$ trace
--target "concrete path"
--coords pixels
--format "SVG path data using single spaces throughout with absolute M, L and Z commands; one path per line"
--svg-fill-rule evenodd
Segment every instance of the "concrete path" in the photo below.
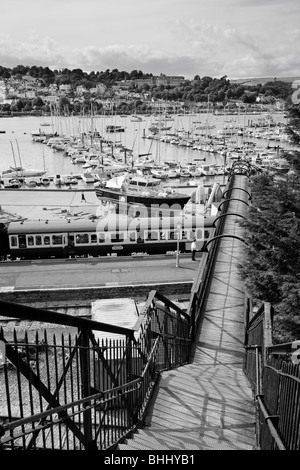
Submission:
M 11 290 L 21 290 L 44 289 L 97 287 L 101 286 L 108 287 L 112 286 L 178 283 L 188 282 L 192 284 L 196 275 L 199 263 L 192 262 L 190 254 L 181 254 L 177 269 L 175 255 L 131 258 L 126 257 L 110 258 L 80 258 L 72 260 L 44 260 L 4 262 L 0 263 L 0 292 Z

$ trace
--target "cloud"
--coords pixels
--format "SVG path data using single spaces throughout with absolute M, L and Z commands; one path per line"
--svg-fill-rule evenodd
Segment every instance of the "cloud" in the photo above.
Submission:
M 293 74 L 298 75 L 300 63 L 297 44 L 300 40 L 300 31 L 298 27 L 290 29 L 282 29 L 279 35 L 277 28 L 258 31 L 254 29 L 248 30 L 241 27 L 221 27 L 214 23 L 209 23 L 203 19 L 199 22 L 192 21 L 188 24 L 180 21 L 174 24 L 172 34 L 176 37 L 180 37 L 182 43 L 189 44 L 189 56 L 195 58 L 198 65 L 202 64 L 202 70 L 198 71 L 198 75 L 205 74 L 209 70 L 211 75 L 218 76 L 225 74 L 232 76 L 236 75 L 241 76 L 260 76 L 268 73 L 277 75 L 282 74 L 288 75 Z
M 215 77 L 226 75 L 234 77 L 261 76 L 265 75 L 278 76 L 290 76 L 299 74 L 298 44 L 300 39 L 300 29 L 282 30 L 280 36 L 275 28 L 272 32 L 244 30 L 238 26 L 230 27 L 221 27 L 215 23 L 211 23 L 203 19 L 199 21 L 174 21 L 169 31 L 170 41 L 159 48 L 152 47 L 141 44 L 134 44 L 127 46 L 119 44 L 113 44 L 106 46 L 93 45 L 77 48 L 64 46 L 50 37 L 41 38 L 33 28 L 28 35 L 26 42 L 18 41 L 7 35 L 0 35 L 0 65 L 12 68 L 18 65 L 34 65 L 53 68 L 80 68 L 86 71 L 102 71 L 108 69 L 115 69 L 128 71 L 141 70 L 145 73 L 176 75 L 182 75 L 186 78 L 192 78 L 196 75 L 209 75 Z
M 134 46 L 112 45 L 105 47 L 88 46 L 83 48 L 75 49 L 62 48 L 59 44 L 50 38 L 45 38 L 38 43 L 34 41 L 26 43 L 22 43 L 14 41 L 7 37 L 0 37 L 0 65 L 7 67 L 12 68 L 19 64 L 28 65 L 48 66 L 52 68 L 81 68 L 88 71 L 98 71 L 116 68 L 120 70 L 131 71 L 136 69 L 141 70 L 145 73 L 149 73 L 158 74 L 162 73 L 174 75 L 188 75 L 193 76 L 197 73 L 193 71 L 197 68 L 197 59 L 188 56 L 173 54 L 141 46 Z

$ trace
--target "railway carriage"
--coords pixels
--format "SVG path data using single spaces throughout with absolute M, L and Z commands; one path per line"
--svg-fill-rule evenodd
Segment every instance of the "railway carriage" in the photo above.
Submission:
M 209 217 L 199 216 L 163 218 L 155 217 L 144 218 L 123 216 L 116 214 L 111 214 L 106 217 L 98 219 L 54 221 L 33 221 L 11 222 L 8 226 L 7 231 L 9 252 L 11 259 L 33 259 L 62 258 L 90 256 L 110 256 L 144 254 L 158 254 L 176 251 L 179 243 L 179 250 L 183 252 L 190 251 L 191 240 L 196 236 L 198 249 L 202 248 L 203 242 L 210 237 L 213 229 L 215 217 Z

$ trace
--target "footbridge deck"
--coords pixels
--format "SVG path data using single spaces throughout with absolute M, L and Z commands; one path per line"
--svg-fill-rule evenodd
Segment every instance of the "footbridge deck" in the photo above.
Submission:
M 224 236 L 215 241 L 218 245 L 217 255 L 211 272 L 207 294 L 202 308 L 201 319 L 193 346 L 191 359 L 189 364 L 162 373 L 146 419 L 146 425 L 124 443 L 119 445 L 119 449 L 154 450 L 215 450 L 220 449 L 249 450 L 255 447 L 255 406 L 250 385 L 243 371 L 244 349 L 244 304 L 245 294 L 242 280 L 238 271 L 238 264 L 242 263 L 244 247 L 242 228 L 239 223 L 242 216 L 246 215 L 250 197 L 248 193 L 249 178 L 243 175 L 235 175 L 233 186 L 226 196 L 229 201 L 227 215 L 224 219 L 223 232 Z

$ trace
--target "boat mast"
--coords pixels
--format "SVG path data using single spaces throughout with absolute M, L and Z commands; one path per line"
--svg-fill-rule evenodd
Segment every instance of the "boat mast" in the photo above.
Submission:
M 12 141 L 10 141 L 11 146 L 12 150 L 12 152 L 14 163 L 15 169 L 17 167 L 16 162 L 14 151 L 12 143 Z
M 23 169 L 22 164 L 21 157 L 19 147 L 17 139 L 16 142 L 18 153 L 19 160 L 21 169 L 22 172 L 22 167 Z M 23 176 L 25 176 L 24 171 L 23 172 Z
M 18 149 L 18 155 L 21 168 L 22 166 L 21 157 L 19 147 L 18 142 L 16 139 L 17 151 Z

